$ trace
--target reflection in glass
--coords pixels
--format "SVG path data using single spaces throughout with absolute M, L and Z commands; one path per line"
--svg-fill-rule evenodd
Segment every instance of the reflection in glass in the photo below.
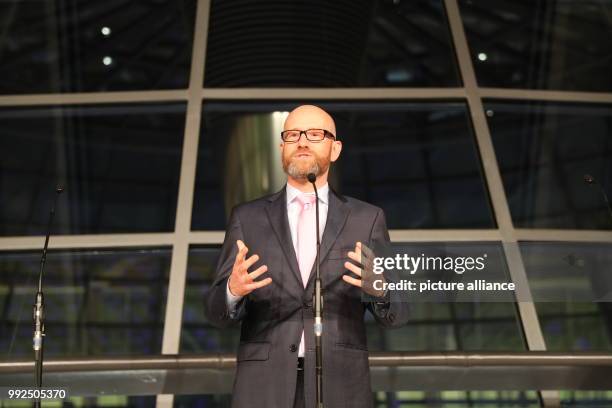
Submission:
M 71 1 L 63 2 L 28 0 L 2 0 L 0 4 L 0 29 L 3 39 L 0 43 L 0 94 L 45 93 L 186 88 L 188 84 L 196 0 L 154 1 L 139 1 L 107 0 L 103 2 Z
M 316 103 L 335 117 L 338 137 L 343 143 L 342 155 L 330 172 L 330 184 L 340 193 L 380 206 L 385 212 L 389 228 L 492 228 L 494 223 L 466 107 L 463 103 L 357 102 Z M 231 209 L 235 205 L 277 191 L 285 185 L 286 177 L 282 170 L 279 147 L 280 135 L 285 117 L 298 103 L 269 102 L 261 103 L 227 102 L 204 103 L 198 159 L 192 229 L 223 230 Z
M 170 249 L 144 249 L 64 251 L 49 251 L 42 288 L 45 296 L 46 329 L 45 356 L 148 354 L 160 354 L 161 347 L 171 253 Z M 35 297 L 40 263 L 40 251 L 32 252 L 0 253 L 0 341 L 1 359 L 25 358 L 32 356 L 32 305 Z
M 612 198 L 612 106 L 547 103 L 542 102 L 508 103 L 490 101 L 484 105 L 510 209 L 515 226 L 525 228 L 606 229 L 612 229 L 612 214 L 601 191 Z M 585 182 L 585 175 L 591 175 L 597 182 L 592 184 Z
M 381 0 L 362 3 L 358 6 L 350 0 L 295 2 L 281 2 L 266 0 L 235 0 L 231 2 L 216 0 L 211 3 L 210 28 L 207 47 L 205 87 L 424 87 L 452 87 L 460 84 L 442 0 L 389 1 Z
M 173 231 L 174 227 L 185 116 L 185 104 L 166 104 L 120 105 L 0 108 L 0 127 L 3 133 L 0 142 L 2 157 L 0 164 L 0 235 L 44 235 L 56 185 L 62 183 L 66 189 L 58 201 L 54 230 L 55 234 L 77 234 Z
M 528 278 L 535 300 L 550 297 L 550 291 L 562 292 L 558 287 L 566 287 L 567 301 L 556 299 L 556 302 L 541 302 L 536 304 L 548 351 L 599 351 L 612 349 L 612 308 L 611 297 L 612 279 L 610 275 L 612 264 L 612 245 L 591 243 L 521 242 L 520 247 Z M 578 296 L 583 292 L 588 293 L 597 303 L 585 300 L 585 296 Z
M 610 72 L 610 60 L 612 56 L 612 44 L 608 35 L 612 30 L 612 2 L 596 0 L 567 0 L 563 1 L 535 0 L 508 1 L 504 0 L 459 0 L 460 9 L 479 85 L 490 87 L 612 92 L 612 76 Z

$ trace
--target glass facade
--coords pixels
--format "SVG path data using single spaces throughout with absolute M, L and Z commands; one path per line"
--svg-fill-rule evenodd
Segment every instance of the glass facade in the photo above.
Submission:
M 8 0 L 0 3 L 0 293 L 0 361 L 31 358 L 31 308 L 47 220 L 57 184 L 66 188 L 58 200 L 44 282 L 47 305 L 47 357 L 235 353 L 240 327 L 222 330 L 211 327 L 203 314 L 203 299 L 213 277 L 231 207 L 280 189 L 285 183 L 278 146 L 286 113 L 303 102 L 321 106 L 334 116 L 344 151 L 331 173 L 330 184 L 342 193 L 383 207 L 394 244 L 442 246 L 480 241 L 496 249 L 505 275 L 529 282 L 533 302 L 412 302 L 408 326 L 385 332 L 367 315 L 369 350 L 426 352 L 609 351 L 612 343 L 612 309 L 606 286 L 612 241 L 612 212 L 608 197 L 612 195 L 612 79 L 609 68 L 612 5 L 609 1 L 402 0 L 283 2 L 253 0 L 109 1 L 100 4 L 80 1 L 53 2 Z M 547 396 L 537 390 L 435 390 L 373 391 L 376 407 L 452 406 L 456 407 L 541 406 Z M 612 389 L 596 391 L 556 390 L 563 406 L 612 406 Z M 157 400 L 151 395 L 73 398 L 74 406 L 154 406 Z M 176 395 L 173 406 L 229 407 L 228 394 Z M 574 290 L 561 294 L 550 288 L 566 283 Z
M 465 103 L 364 102 L 360 101 L 313 102 L 329 112 L 335 119 L 338 139 L 344 142 L 341 158 L 332 168 L 330 182 L 338 192 L 376 205 L 384 209 L 389 229 L 422 228 L 493 228 L 495 224 Z M 203 108 L 192 224 L 194 230 L 223 230 L 233 206 L 280 190 L 286 178 L 280 165 L 279 144 L 283 121 L 289 111 L 301 102 L 206 102 Z
M 0 192 L 3 198 L 0 204 L 0 236 L 42 235 L 46 233 L 48 215 L 58 184 L 66 189 L 58 199 L 54 230 L 55 234 L 82 234 L 156 232 L 173 231 L 175 218 L 185 117 L 185 103 L 172 104 L 160 104 L 36 107 L 0 108 L 0 126 L 3 130 L 0 145 L 3 156 L 0 166 L 1 177 Z
M 611 4 L 607 1 L 588 0 L 584 1 L 560 1 L 538 0 L 533 1 L 479 0 L 459 0 L 463 21 L 479 86 L 505 88 L 536 89 L 606 92 L 612 91 L 612 77 L 609 71 L 609 61 L 612 56 L 612 46 L 607 39 L 612 28 L 612 23 L 609 17 Z
M 544 102 L 512 102 L 486 101 L 484 105 L 514 224 L 522 228 L 551 228 L 605 230 L 612 230 L 612 212 L 607 197 L 612 196 L 612 105 L 542 103 Z
M 189 81 L 189 70 L 195 21 L 195 0 L 180 0 L 169 2 L 147 1 L 129 2 L 121 0 L 109 0 L 102 4 L 83 1 L 58 2 L 8 0 L 0 2 L 0 15 L 6 17 L 0 23 L 5 40 L 0 43 L 0 94 L 17 94 L 165 89 L 176 89 L 185 88 Z
M 167 295 L 171 250 L 167 248 L 151 249 L 129 249 L 52 251 L 48 253 L 44 278 L 46 340 L 45 345 L 45 356 L 52 357 L 112 355 L 153 355 L 161 353 L 164 317 Z M 31 314 L 37 288 L 40 265 L 40 253 L 31 251 L 0 253 L 0 343 L 3 359 L 28 358 L 32 355 L 32 339 L 33 327 Z

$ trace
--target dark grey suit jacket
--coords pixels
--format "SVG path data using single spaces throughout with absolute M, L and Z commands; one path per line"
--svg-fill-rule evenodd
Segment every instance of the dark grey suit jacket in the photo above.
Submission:
M 314 267 L 307 286 L 304 290 L 288 222 L 285 188 L 278 193 L 235 207 L 232 212 L 213 283 L 205 299 L 206 316 L 212 324 L 222 327 L 242 321 L 240 343 L 237 355 L 237 368 L 231 406 L 237 408 L 247 407 L 292 408 L 296 384 L 296 364 L 298 347 L 303 329 L 305 337 L 305 396 L 307 408 L 314 405 L 315 392 L 313 315 Z M 330 189 L 328 215 L 321 243 L 321 271 L 324 301 L 323 316 L 323 395 L 325 408 L 351 407 L 372 407 L 372 402 L 364 315 L 366 308 L 372 312 L 376 320 L 385 327 L 400 326 L 407 318 L 406 304 L 399 302 L 362 302 L 361 290 L 343 281 L 342 275 L 349 272 L 342 265 L 348 260 L 347 252 L 353 249 L 357 240 L 373 248 L 390 241 L 383 211 L 379 208 L 358 200 L 338 195 Z M 235 314 L 230 315 L 226 300 L 226 285 L 235 260 L 238 238 L 250 248 L 247 257 L 257 253 L 261 258 L 250 270 L 266 263 L 269 271 L 261 277 L 272 277 L 272 283 L 252 292 L 240 301 Z

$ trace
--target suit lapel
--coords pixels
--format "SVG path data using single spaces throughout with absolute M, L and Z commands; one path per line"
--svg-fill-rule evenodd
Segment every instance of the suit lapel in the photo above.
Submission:
M 266 208 L 269 221 L 285 256 L 295 277 L 301 286 L 303 285 L 296 254 L 294 248 L 288 220 L 286 198 L 286 187 L 268 198 L 269 204 Z M 338 195 L 330 187 L 327 219 L 321 242 L 320 255 L 320 260 L 322 264 L 343 228 L 350 213 L 350 208 L 346 203 L 346 199 Z M 315 273 L 315 265 L 313 265 L 306 288 L 314 281 Z
M 284 254 L 291 269 L 301 285 L 303 285 L 296 254 L 294 249 L 288 220 L 286 198 L 286 187 L 279 192 L 268 199 L 270 202 L 266 208 L 269 221 L 275 233 Z
M 323 263 L 330 250 L 344 226 L 350 212 L 350 208 L 346 203 L 346 199 L 339 197 L 330 187 L 329 194 L 329 198 L 328 211 L 325 229 L 322 237 L 320 251 L 320 262 Z M 316 274 L 315 270 L 316 264 L 316 260 L 309 277 L 307 287 L 313 282 Z

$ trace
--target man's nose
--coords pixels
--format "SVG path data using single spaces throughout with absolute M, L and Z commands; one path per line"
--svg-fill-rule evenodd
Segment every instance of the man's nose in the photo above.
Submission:
M 308 147 L 309 143 L 305 133 L 303 132 L 302 132 L 298 141 L 298 146 L 301 147 Z

